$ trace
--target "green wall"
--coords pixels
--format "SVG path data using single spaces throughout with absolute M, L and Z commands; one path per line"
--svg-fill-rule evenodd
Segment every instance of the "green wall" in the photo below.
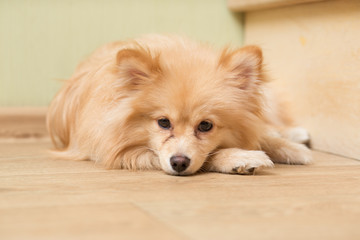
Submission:
M 218 47 L 228 44 L 238 45 L 242 44 L 242 27 L 241 16 L 232 14 L 228 11 L 225 0 L 65 0 L 0 0 L 0 106 L 46 106 L 59 88 L 62 80 L 70 77 L 76 65 L 97 47 L 109 41 L 131 38 L 148 33 L 178 33 L 187 35 L 195 39 L 209 42 Z

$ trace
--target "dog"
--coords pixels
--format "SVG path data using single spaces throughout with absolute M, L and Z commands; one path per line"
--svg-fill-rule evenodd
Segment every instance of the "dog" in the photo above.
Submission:
M 79 160 L 92 160 L 102 164 L 108 168 L 117 168 L 137 170 L 160 169 L 171 175 L 190 175 L 202 171 L 207 171 L 234 174 L 252 174 L 260 169 L 273 167 L 274 163 L 295 164 L 307 164 L 311 162 L 311 152 L 303 143 L 309 141 L 309 134 L 302 128 L 296 127 L 272 92 L 264 73 L 262 50 L 256 46 L 247 46 L 236 49 L 225 48 L 221 50 L 217 50 L 206 44 L 198 43 L 185 37 L 168 35 L 148 35 L 134 40 L 114 42 L 100 48 L 78 66 L 74 74 L 64 85 L 50 104 L 47 116 L 47 126 L 58 157 Z

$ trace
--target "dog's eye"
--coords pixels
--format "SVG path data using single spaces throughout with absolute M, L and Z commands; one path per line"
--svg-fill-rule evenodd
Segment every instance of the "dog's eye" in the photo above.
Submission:
M 169 119 L 165 118 L 162 118 L 157 121 L 159 126 L 164 129 L 169 129 L 171 128 L 171 124 Z
M 198 130 L 201 132 L 206 132 L 210 131 L 213 127 L 213 124 L 211 122 L 207 121 L 202 121 L 198 126 Z

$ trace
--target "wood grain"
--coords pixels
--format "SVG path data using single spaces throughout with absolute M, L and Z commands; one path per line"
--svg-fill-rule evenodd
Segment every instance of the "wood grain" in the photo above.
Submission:
M 200 174 L 188 177 L 176 177 L 167 175 L 159 171 L 134 172 L 123 170 L 106 170 L 90 161 L 71 161 L 51 159 L 47 151 L 52 145 L 46 141 L 7 141 L 3 140 L 0 145 L 0 240 L 13 239 L 360 239 L 360 230 L 357 225 L 360 218 L 360 162 L 320 152 L 314 152 L 315 163 L 309 166 L 276 165 L 274 169 L 267 170 L 254 176 L 227 175 L 212 173 Z

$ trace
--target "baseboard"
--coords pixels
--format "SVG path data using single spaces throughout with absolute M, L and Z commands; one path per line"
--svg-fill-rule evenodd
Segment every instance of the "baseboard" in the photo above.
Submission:
M 19 107 L 13 108 L 0 108 L 0 138 L 44 138 L 48 137 L 45 121 L 47 108 L 43 107 L 25 107 L 17 108 Z

